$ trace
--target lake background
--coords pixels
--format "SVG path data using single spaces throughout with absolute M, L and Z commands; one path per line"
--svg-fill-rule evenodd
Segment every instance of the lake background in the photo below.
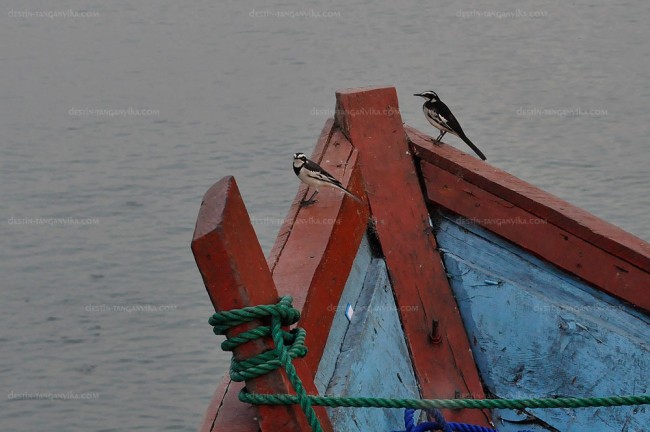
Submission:
M 189 247 L 202 196 L 209 186 L 225 175 L 235 175 L 257 231 L 262 246 L 267 253 L 299 185 L 291 169 L 292 152 L 311 153 L 325 120 L 333 114 L 336 89 L 373 85 L 395 85 L 404 122 L 435 135 L 421 113 L 421 100 L 411 94 L 433 88 L 453 110 L 470 138 L 487 154 L 490 163 L 650 241 L 650 170 L 648 102 L 650 98 L 650 3 L 641 0 L 550 2 L 450 2 L 437 6 L 425 1 L 244 2 L 176 1 L 3 1 L 0 9 L 0 237 L 0 429 L 4 431 L 195 431 L 230 358 L 221 351 L 206 318 L 213 312 Z M 461 140 L 451 137 L 446 141 L 468 152 Z

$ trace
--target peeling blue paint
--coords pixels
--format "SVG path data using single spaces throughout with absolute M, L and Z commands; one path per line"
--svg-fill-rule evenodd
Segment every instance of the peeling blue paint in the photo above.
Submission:
M 320 394 L 323 395 L 332 377 L 336 365 L 336 361 L 340 353 L 342 344 L 349 325 L 349 321 L 345 316 L 345 309 L 347 304 L 356 304 L 372 259 L 370 246 L 366 235 L 362 240 L 349 275 L 343 292 L 337 304 L 328 305 L 327 307 L 335 308 L 335 314 L 324 350 L 315 378 L 315 384 Z
M 515 398 L 569 396 L 602 396 L 650 393 L 650 318 L 618 300 L 589 286 L 578 279 L 535 257 L 520 248 L 465 220 L 451 215 L 443 215 L 438 218 L 436 238 L 443 251 L 444 262 L 469 338 L 477 365 L 488 391 L 500 398 Z M 510 432 L 526 429 L 537 431 L 604 432 L 635 432 L 650 431 L 650 409 L 646 406 L 537 410 L 519 413 L 509 410 L 494 410 L 493 415 L 499 431 Z
M 354 266 L 342 295 L 337 312 L 317 374 L 317 386 L 322 394 L 323 384 L 327 381 L 326 395 L 339 396 L 363 396 L 409 398 L 419 398 L 419 391 L 410 360 L 387 272 L 383 259 L 372 259 L 368 242 L 364 240 L 357 255 Z M 334 429 L 338 431 L 389 431 L 403 428 L 403 410 L 362 408 L 336 408 L 328 410 Z M 353 306 L 354 314 L 350 322 L 345 318 L 344 309 L 348 303 Z

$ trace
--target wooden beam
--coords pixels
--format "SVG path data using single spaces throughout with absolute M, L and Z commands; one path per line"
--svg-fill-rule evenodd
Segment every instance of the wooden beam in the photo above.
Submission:
M 299 189 L 294 199 L 280 228 L 273 246 L 267 260 L 269 267 L 273 272 L 291 233 L 296 220 L 301 209 L 301 201 L 306 195 L 308 189 L 306 185 L 300 182 L 296 179 Z M 326 122 L 317 140 L 317 142 L 312 154 L 311 159 L 317 162 L 320 162 L 327 147 L 332 135 L 335 131 L 334 120 L 330 118 Z
M 650 311 L 650 298 L 648 294 L 650 285 L 650 274 L 613 254 L 590 243 L 570 232 L 495 195 L 490 193 L 458 176 L 426 161 L 421 161 L 421 168 L 428 198 L 433 203 L 451 211 L 529 251 L 545 260 L 591 284 L 598 289 L 624 300 L 646 311 Z
M 300 201 L 309 193 L 306 186 L 301 184 L 283 225 L 280 229 L 268 260 L 276 285 L 284 288 L 282 293 L 294 296 L 294 306 L 302 312 L 300 324 L 307 332 L 306 342 L 310 354 L 304 359 L 315 374 L 321 359 L 340 296 L 344 288 L 366 228 L 369 212 L 367 205 L 362 205 L 338 191 L 325 189 L 318 195 L 319 203 L 308 207 L 300 207 Z M 325 122 L 311 158 L 342 182 L 344 186 L 361 198 L 365 198 L 365 192 L 358 162 L 358 154 L 343 134 L 335 127 L 333 118 Z
M 192 243 L 192 250 L 210 298 L 216 311 L 223 311 L 242 307 L 277 303 L 279 296 L 235 181 L 233 177 L 225 177 L 206 192 L 199 213 Z M 299 406 L 272 406 L 258 405 L 260 429 L 265 432 L 278 430 L 307 432 L 311 430 Z M 247 389 L 254 393 L 292 393 L 292 387 L 284 373 L 280 370 L 246 381 Z M 233 355 L 240 361 L 274 348 L 272 340 L 268 337 L 246 343 L 234 350 Z M 296 369 L 308 393 L 315 394 L 316 390 L 312 377 L 313 373 L 307 370 L 304 362 L 295 361 Z M 317 406 L 317 413 L 325 431 L 332 431 L 325 409 Z M 258 326 L 260 321 L 239 326 L 228 333 L 229 337 Z
M 299 190 L 280 228 L 274 244 L 267 260 L 268 267 L 273 272 L 281 255 L 291 233 L 300 209 L 300 201 L 306 196 L 307 188 L 304 184 L 300 183 Z M 334 123 L 333 119 L 329 119 L 325 124 L 317 143 L 312 159 L 319 161 L 334 130 Z M 223 399 L 223 412 L 231 412 L 240 413 L 243 408 L 236 395 L 233 396 L 233 392 L 229 386 Z M 227 421 L 221 426 L 218 418 L 213 432 L 230 432 Z M 257 424 L 252 427 L 244 428 L 241 432 L 257 432 Z M 225 375 L 221 385 L 226 385 L 231 383 L 229 376 Z M 212 432 L 212 430 L 207 430 L 201 429 L 200 432 Z M 284 287 L 283 284 L 277 283 L 276 286 Z
M 268 266 L 272 271 L 275 285 L 282 288 L 282 295 L 294 295 L 294 305 L 302 314 L 299 325 L 306 329 L 309 354 L 303 359 L 314 376 L 325 345 L 335 308 L 326 308 L 324 297 L 335 305 L 344 287 L 367 223 L 368 209 L 336 191 L 323 190 L 318 196 L 320 201 L 315 205 L 303 208 L 300 203 L 307 193 L 307 187 L 299 183 L 299 190 L 280 229 L 275 243 L 267 260 Z M 325 124 L 311 158 L 341 180 L 346 187 L 362 198 L 365 194 L 358 166 L 356 153 L 344 136 L 334 128 L 334 122 L 331 118 Z M 237 399 L 236 383 L 231 385 L 230 379 L 226 376 L 223 383 L 227 388 L 222 405 L 214 426 L 214 432 L 229 431 L 229 421 L 223 420 L 222 416 L 249 417 L 246 406 Z M 248 427 L 243 427 L 241 432 L 257 432 L 257 427 L 248 422 Z
M 429 137 L 415 129 L 407 126 L 406 131 L 409 139 L 413 144 L 413 149 L 417 156 L 427 162 L 451 173 L 480 188 L 521 208 L 538 217 L 542 218 L 605 251 L 640 268 L 646 272 L 650 272 L 650 244 L 617 227 L 597 217 L 484 162 L 465 154 L 446 144 L 434 145 Z
M 242 404 L 238 399 L 238 393 L 244 387 L 244 383 L 236 382 L 231 381 L 227 373 L 214 393 L 209 406 L 206 411 L 199 432 L 205 432 L 222 431 L 226 430 L 230 432 L 256 432 L 259 430 L 257 409 L 254 405 Z M 229 405 L 237 407 L 236 409 L 228 409 Z
M 443 266 L 429 222 L 429 216 L 400 116 L 395 88 L 370 88 L 346 90 L 337 92 L 336 122 L 358 151 L 362 176 L 365 182 L 370 206 L 375 222 L 377 234 L 385 257 L 422 396 L 426 398 L 452 398 L 462 395 L 483 398 L 484 394 L 465 330 Z M 445 411 L 447 419 L 489 426 L 486 413 L 475 410 Z M 441 344 L 432 344 L 430 336 L 433 319 L 438 321 L 442 337 Z
M 213 429 L 214 422 L 218 413 L 227 389 L 228 385 L 231 381 L 226 381 L 222 379 L 222 381 L 214 392 L 209 405 L 204 414 L 199 431 L 204 432 L 211 432 Z
M 322 355 L 336 311 L 336 307 L 347 280 L 367 225 L 368 207 L 333 189 L 323 189 L 319 195 L 319 203 L 298 210 L 280 258 L 273 269 L 273 276 L 277 285 L 283 287 L 283 294 L 292 295 L 295 300 L 294 304 L 302 313 L 300 324 L 307 332 L 307 345 L 310 353 L 305 359 L 310 370 L 316 371 Z M 340 131 L 334 131 L 321 152 L 317 147 L 315 158 L 323 168 L 339 179 L 354 193 L 361 197 L 365 197 L 361 175 L 358 163 L 357 153 Z M 297 198 L 302 198 L 302 191 Z

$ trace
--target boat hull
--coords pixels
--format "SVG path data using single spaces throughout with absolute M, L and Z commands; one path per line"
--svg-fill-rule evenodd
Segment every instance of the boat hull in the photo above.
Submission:
M 256 299 L 270 300 L 291 294 L 307 335 L 308 356 L 293 360 L 308 391 L 322 395 L 408 398 L 412 399 L 594 397 L 648 394 L 650 370 L 650 244 L 467 154 L 403 125 L 394 87 L 337 91 L 336 117 L 327 121 L 311 157 L 364 201 L 360 203 L 333 189 L 321 191 L 318 203 L 304 208 L 299 204 L 309 191 L 301 185 L 265 266 L 248 215 L 232 179 L 225 179 L 207 193 L 199 215 L 192 247 L 214 308 L 257 306 Z M 448 420 L 512 431 L 645 431 L 650 423 L 649 410 L 643 405 L 611 408 L 501 410 L 441 410 Z M 244 386 L 224 377 L 210 404 L 200 430 L 204 432 L 308 431 L 305 416 L 295 407 L 251 406 L 238 401 L 237 394 Z M 358 408 L 316 409 L 324 430 L 400 430 L 404 410 Z M 267 393 L 290 392 L 285 375 L 278 371 L 246 382 L 247 388 Z M 272 341 L 266 338 L 234 355 L 244 358 L 267 349 Z M 241 235 L 245 232 L 245 248 L 234 246 Z

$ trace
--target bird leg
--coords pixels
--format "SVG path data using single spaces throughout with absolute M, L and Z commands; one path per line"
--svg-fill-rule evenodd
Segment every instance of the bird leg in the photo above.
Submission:
M 315 203 L 316 202 L 317 202 L 314 198 L 318 192 L 318 190 L 315 190 L 311 197 L 308 199 L 307 200 L 303 199 L 300 204 L 302 205 L 300 206 L 307 206 Z
M 437 137 L 436 141 L 439 142 L 440 142 L 443 137 L 446 133 L 446 131 L 441 131 L 440 135 Z

